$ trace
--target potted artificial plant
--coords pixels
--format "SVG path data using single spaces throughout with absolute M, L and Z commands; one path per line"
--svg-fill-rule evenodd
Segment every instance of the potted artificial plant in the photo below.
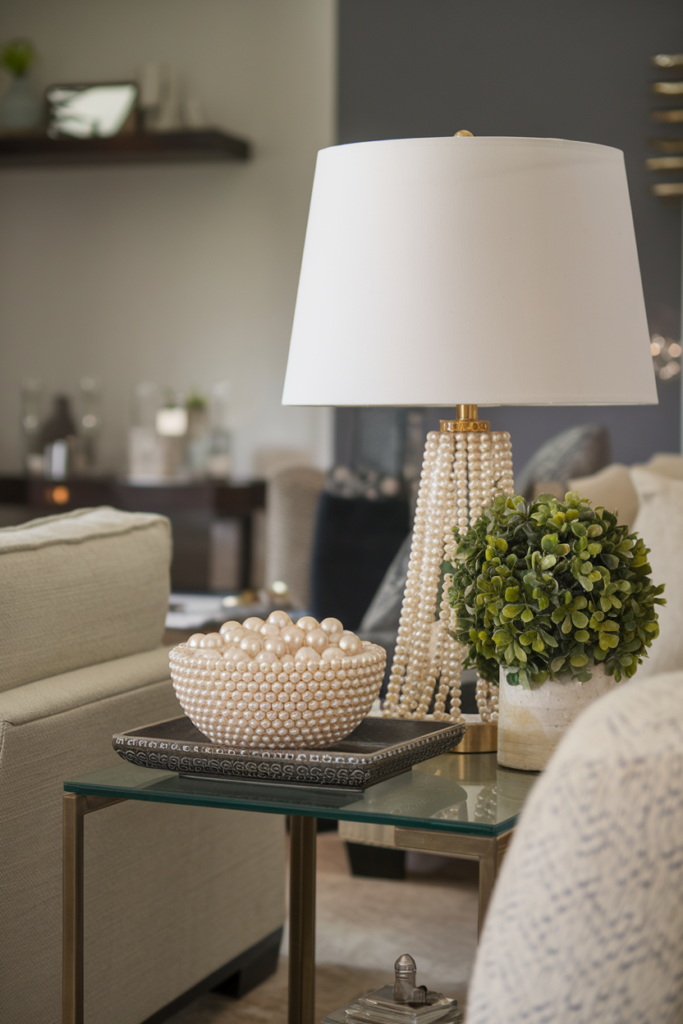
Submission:
M 17 38 L 10 41 L 0 48 L 0 66 L 10 75 L 10 83 L 0 101 L 0 130 L 10 133 L 28 131 L 36 128 L 40 123 L 42 106 L 41 102 L 32 91 L 29 79 L 29 71 L 35 59 L 35 50 L 32 43 L 26 39 Z
M 547 493 L 528 503 L 523 497 L 497 497 L 459 541 L 453 568 L 451 603 L 456 612 L 456 638 L 470 650 L 465 665 L 474 666 L 485 680 L 499 683 L 498 761 L 510 767 L 541 770 L 567 726 L 585 705 L 625 677 L 632 677 L 658 632 L 656 605 L 666 603 L 660 596 L 665 587 L 652 585 L 646 547 L 641 539 L 604 508 L 595 508 L 572 491 L 561 501 Z

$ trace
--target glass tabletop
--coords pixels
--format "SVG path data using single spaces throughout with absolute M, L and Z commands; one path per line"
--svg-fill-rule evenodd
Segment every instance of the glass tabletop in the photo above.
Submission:
M 67 792 L 178 804 L 184 804 L 382 824 L 408 828 L 496 836 L 512 828 L 538 775 L 499 767 L 495 754 L 445 754 L 416 765 L 409 771 L 367 788 L 363 793 L 327 792 L 324 786 L 308 787 L 250 780 L 229 780 L 222 778 L 180 776 L 176 773 L 140 767 L 125 763 L 65 781 L 64 788 Z

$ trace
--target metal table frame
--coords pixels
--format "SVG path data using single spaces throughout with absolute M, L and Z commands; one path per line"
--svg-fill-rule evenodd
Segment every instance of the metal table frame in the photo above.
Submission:
M 84 818 L 87 814 L 124 802 L 126 798 L 64 792 L 63 801 L 63 899 L 62 1024 L 84 1024 Z M 310 816 L 290 815 L 290 930 L 288 1024 L 314 1024 L 315 975 L 316 852 L 317 818 Z M 480 934 L 499 867 L 512 835 L 513 828 L 496 836 L 395 827 L 394 844 L 400 848 L 433 852 L 479 860 L 479 930 Z

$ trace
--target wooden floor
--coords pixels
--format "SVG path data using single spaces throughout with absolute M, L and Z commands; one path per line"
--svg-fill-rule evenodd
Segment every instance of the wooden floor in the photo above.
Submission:
M 318 847 L 316 1016 L 317 1020 L 360 994 L 392 981 L 394 960 L 402 953 L 409 952 L 417 961 L 418 983 L 454 996 L 463 1004 L 476 949 L 477 881 L 476 864 L 414 853 L 409 854 L 408 877 L 405 882 L 351 877 L 344 846 L 335 832 L 318 835 Z M 210 993 L 172 1018 L 172 1024 L 282 1024 L 286 1021 L 287 961 L 283 955 L 277 974 L 240 1001 Z M 285 933 L 282 951 L 286 954 L 287 938 Z

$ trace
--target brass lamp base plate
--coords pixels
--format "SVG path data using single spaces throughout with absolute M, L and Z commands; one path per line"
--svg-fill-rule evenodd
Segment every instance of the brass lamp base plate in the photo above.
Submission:
M 485 753 L 496 752 L 498 745 L 498 728 L 497 723 L 486 723 L 481 721 L 478 715 L 466 715 L 467 729 L 463 738 L 457 746 L 452 749 L 449 753 L 456 754 Z

